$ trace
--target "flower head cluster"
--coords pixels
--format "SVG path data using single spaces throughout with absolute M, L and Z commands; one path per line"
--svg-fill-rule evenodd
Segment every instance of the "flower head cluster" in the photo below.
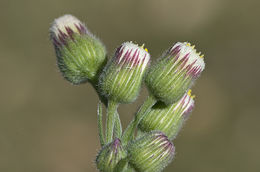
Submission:
M 66 80 L 73 84 L 80 84 L 84 82 L 89 81 L 96 90 L 100 99 L 106 108 L 106 126 L 103 130 L 103 116 L 101 103 L 99 104 L 98 117 L 98 123 L 100 143 L 102 147 L 99 152 L 96 159 L 96 164 L 98 169 L 103 172 L 126 172 L 130 171 L 143 172 L 160 172 L 173 160 L 175 149 L 173 142 L 194 107 L 194 96 L 191 95 L 190 89 L 195 81 L 200 75 L 205 67 L 203 55 L 197 52 L 194 46 L 186 42 L 178 42 L 168 49 L 157 62 L 150 67 L 150 55 L 144 45 L 140 46 L 131 42 L 124 42 L 117 48 L 113 57 L 108 61 L 105 48 L 101 41 L 89 32 L 86 26 L 78 19 L 71 15 L 65 15 L 54 20 L 50 28 L 50 37 L 56 53 L 58 67 Z M 140 91 L 144 79 L 149 91 L 149 95 L 135 115 L 133 119 L 123 133 L 119 114 L 117 108 L 122 103 L 131 103 L 136 99 Z

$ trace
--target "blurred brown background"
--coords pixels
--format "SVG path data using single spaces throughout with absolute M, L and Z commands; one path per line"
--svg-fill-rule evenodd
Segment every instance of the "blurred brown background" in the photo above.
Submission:
M 205 54 L 206 69 L 192 91 L 196 94 L 196 108 L 178 138 L 174 141 L 177 152 L 174 162 L 169 165 L 165 171 L 188 172 L 260 172 L 260 124 L 258 89 L 260 85 L 259 70 L 260 60 L 259 56 L 260 24 L 259 0 L 127 0 L 97 0 L 93 1 L 83 0 L 19 0 L 14 1 L 0 0 L 0 77 L 1 81 L 0 90 L 0 171 L 7 172 L 92 172 L 96 171 L 94 161 L 96 153 L 99 149 L 96 121 L 96 105 L 98 101 L 96 94 L 89 84 L 78 86 L 73 86 L 63 79 L 57 69 L 54 51 L 48 36 L 48 29 L 53 19 L 68 13 L 76 16 L 87 24 L 88 28 L 101 39 L 106 45 L 111 56 L 115 48 L 123 42 L 132 40 L 142 44 L 144 42 L 155 60 L 162 52 L 176 41 L 189 41 L 196 45 L 197 49 Z M 124 105 L 119 109 L 125 126 L 147 94 L 144 88 L 137 102 L 132 105 Z

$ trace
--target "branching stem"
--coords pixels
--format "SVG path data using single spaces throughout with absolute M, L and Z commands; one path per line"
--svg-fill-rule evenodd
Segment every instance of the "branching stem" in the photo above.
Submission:
M 139 123 L 143 118 L 146 115 L 147 111 L 158 101 L 151 95 L 149 95 L 143 104 L 138 111 L 134 118 L 130 123 L 126 129 L 122 137 L 123 146 L 124 145 L 126 145 L 129 141 L 133 139 L 135 131 Z

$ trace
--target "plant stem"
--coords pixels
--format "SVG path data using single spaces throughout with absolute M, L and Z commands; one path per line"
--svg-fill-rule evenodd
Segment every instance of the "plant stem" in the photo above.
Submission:
M 129 141 L 133 139 L 135 130 L 139 123 L 143 118 L 146 115 L 147 111 L 158 101 L 151 95 L 149 95 L 143 104 L 138 111 L 134 118 L 130 123 L 126 129 L 122 137 L 123 146 L 124 145 L 126 145 Z
M 117 138 L 121 139 L 122 133 L 122 127 L 119 115 L 117 111 L 115 113 L 115 124 L 114 128 L 115 126 L 114 131 L 114 137 Z
M 119 104 L 113 101 L 109 100 L 108 102 L 107 113 L 106 130 L 106 143 L 108 143 L 112 142 L 113 136 L 114 127 L 115 121 L 115 116 L 117 109 L 118 105 Z
M 98 129 L 99 139 L 101 147 L 105 145 L 105 138 L 103 132 L 104 132 L 103 129 L 103 119 L 102 106 L 101 101 L 107 108 L 107 99 L 103 96 L 101 94 L 99 90 L 98 84 L 98 80 L 96 79 L 94 80 L 90 80 L 90 82 L 93 88 L 94 88 L 98 95 L 100 102 L 98 104 L 98 112 L 97 110 L 98 116 L 97 115 L 98 119 L 97 118 L 98 125 Z
M 121 138 L 122 134 L 122 127 L 119 115 L 117 111 L 114 113 L 116 113 L 115 116 L 116 114 L 115 121 L 115 125 L 114 136 L 118 138 Z M 93 80 L 90 82 L 93 87 L 96 91 L 98 95 L 100 100 L 106 107 L 107 109 L 108 107 L 108 100 L 102 95 L 101 94 L 101 93 L 98 86 L 98 80 Z M 99 119 L 98 123 L 98 127 L 99 127 L 101 126 L 103 128 L 101 125 L 102 125 L 102 116 L 99 115 L 98 118 L 99 116 L 98 121 Z M 99 136 L 103 135 L 103 130 L 102 130 L 99 128 Z M 100 137 L 100 144 L 102 138 Z
M 100 101 L 98 104 L 98 108 L 97 112 L 98 116 L 98 130 L 99 138 L 101 146 L 102 148 L 105 144 L 105 143 L 103 131 L 103 124 L 102 120 L 103 121 L 102 117 L 103 117 L 102 107 L 102 103 Z

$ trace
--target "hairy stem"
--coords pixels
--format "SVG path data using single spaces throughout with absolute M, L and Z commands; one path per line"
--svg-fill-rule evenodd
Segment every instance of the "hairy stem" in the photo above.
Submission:
M 143 118 L 146 115 L 147 111 L 158 101 L 151 95 L 149 95 L 143 104 L 138 111 L 134 118 L 130 123 L 126 129 L 122 137 L 122 141 L 125 146 L 129 141 L 133 139 L 136 127 L 137 127 L 139 123 Z
M 107 113 L 106 130 L 106 143 L 108 143 L 112 142 L 113 138 L 113 134 L 115 121 L 115 116 L 117 110 L 118 104 L 119 103 L 117 103 L 113 101 L 108 101 Z
M 98 121 L 97 119 L 98 123 L 98 130 L 99 138 L 101 146 L 102 148 L 105 144 L 105 141 L 103 131 L 103 121 L 102 116 L 103 118 L 102 108 L 102 104 L 100 101 L 98 104 L 98 108 L 97 112 L 98 116 Z
M 115 126 L 114 131 L 114 137 L 117 138 L 121 139 L 122 133 L 122 127 L 120 118 L 118 113 L 116 110 L 115 115 L 115 124 L 114 128 Z

